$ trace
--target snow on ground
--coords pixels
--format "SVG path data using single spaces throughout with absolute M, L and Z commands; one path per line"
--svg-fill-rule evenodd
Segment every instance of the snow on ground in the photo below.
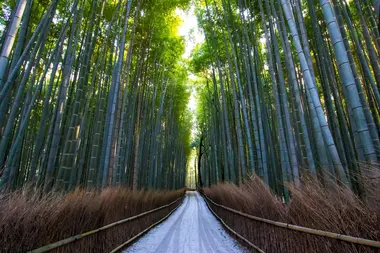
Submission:
M 187 192 L 184 200 L 181 206 L 164 222 L 154 228 L 124 251 L 124 253 L 195 253 L 199 252 L 210 253 L 231 253 L 246 252 L 240 245 L 225 232 L 222 226 L 211 213 L 203 199 L 198 192 Z

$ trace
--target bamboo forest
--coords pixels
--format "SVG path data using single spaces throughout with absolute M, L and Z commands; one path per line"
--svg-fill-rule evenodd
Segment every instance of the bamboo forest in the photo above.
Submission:
M 380 252 L 380 0 L 1 0 L 0 8 L 0 252 L 205 252 Z

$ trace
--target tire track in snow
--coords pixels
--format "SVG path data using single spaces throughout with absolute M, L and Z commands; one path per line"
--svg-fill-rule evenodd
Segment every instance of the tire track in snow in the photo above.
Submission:
M 203 199 L 198 192 L 187 192 L 184 202 L 181 205 L 168 219 L 153 229 L 123 252 L 127 253 L 131 252 L 136 253 L 151 253 L 155 252 L 164 253 L 164 252 L 171 253 L 232 253 L 247 252 L 239 244 L 226 233 L 221 225 L 212 214 L 207 207 Z
M 173 243 L 173 252 L 180 252 L 180 246 L 181 232 L 182 227 L 188 227 L 190 228 L 182 231 L 182 232 L 186 234 L 182 236 L 185 237 L 185 238 L 189 236 L 189 231 L 191 231 L 191 227 L 188 226 L 193 226 L 189 220 L 191 221 L 191 219 L 181 219 L 181 223 L 177 226 Z M 195 213 L 190 209 L 194 208 L 194 205 L 190 205 L 190 207 L 186 208 L 185 212 L 191 212 Z M 189 197 L 190 200 L 192 198 L 190 197 Z M 191 196 L 190 193 L 188 194 Z M 185 246 L 187 245 L 182 245 Z
M 201 240 L 201 241 L 206 248 L 206 251 L 209 252 L 215 252 L 214 250 L 216 247 L 215 243 L 212 237 L 211 237 L 207 234 L 205 230 L 203 217 L 202 213 L 200 212 L 201 210 L 204 212 L 206 210 L 202 210 L 202 209 L 197 195 L 196 202 L 197 200 L 198 212 L 198 224 L 200 225 L 199 232 Z
M 181 222 L 190 202 L 189 198 L 187 196 L 186 199 L 186 204 L 184 209 L 181 214 L 176 220 L 174 224 L 170 227 L 169 231 L 165 234 L 164 238 L 165 238 L 158 246 L 155 251 L 155 252 L 159 253 L 160 252 L 166 252 L 166 250 L 170 244 L 171 241 L 173 236 L 177 231 L 180 227 Z

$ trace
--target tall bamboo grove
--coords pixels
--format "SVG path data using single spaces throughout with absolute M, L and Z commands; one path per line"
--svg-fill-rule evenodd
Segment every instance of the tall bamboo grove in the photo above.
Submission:
M 197 149 L 198 153 L 199 183 L 206 186 L 221 181 L 230 181 L 238 184 L 252 175 L 261 177 L 272 189 L 286 199 L 290 196 L 284 186 L 287 182 L 299 185 L 303 177 L 312 176 L 327 187 L 337 183 L 350 188 L 358 193 L 365 192 L 366 186 L 358 184 L 357 177 L 377 178 L 379 174 L 373 171 L 363 170 L 361 164 L 376 164 L 380 157 L 379 133 L 380 129 L 379 113 L 380 107 L 380 73 L 379 60 L 380 54 L 379 17 L 375 10 L 376 1 L 342 0 L 203 0 L 196 3 L 198 20 L 205 37 L 205 42 L 197 46 L 192 55 L 192 69 L 199 79 L 199 109 L 197 113 L 198 129 Z
M 184 39 L 176 33 L 181 21 L 175 12 L 176 8 L 186 8 L 190 1 L 140 0 L 54 0 L 48 1 L 18 0 L 1 2 L 3 14 L 0 20 L 2 25 L 0 44 L 1 53 L 0 62 L 0 188 L 4 190 L 20 188 L 26 185 L 43 189 L 47 192 L 54 190 L 68 191 L 77 187 L 88 188 L 102 188 L 112 185 L 119 185 L 137 189 L 181 189 L 185 183 L 187 158 L 190 151 L 190 115 L 187 109 L 187 103 L 189 96 L 185 64 L 181 60 L 184 49 Z

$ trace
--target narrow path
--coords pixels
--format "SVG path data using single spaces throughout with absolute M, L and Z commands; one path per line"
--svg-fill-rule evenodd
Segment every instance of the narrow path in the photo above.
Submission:
M 166 221 L 154 228 L 123 252 L 126 253 L 131 252 L 136 253 L 194 253 L 198 252 L 211 253 L 236 253 L 245 251 L 238 243 L 225 232 L 222 226 L 211 213 L 207 207 L 203 199 L 198 192 L 187 192 L 184 200 L 182 204 Z

